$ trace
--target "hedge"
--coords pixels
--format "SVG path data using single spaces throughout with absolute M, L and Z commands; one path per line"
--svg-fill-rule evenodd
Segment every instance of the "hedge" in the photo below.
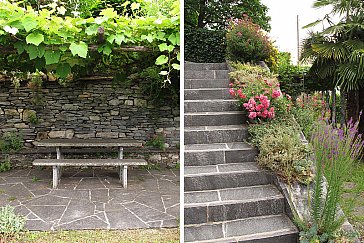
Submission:
M 202 63 L 217 63 L 225 61 L 225 56 L 226 42 L 225 37 L 227 31 L 202 29 L 200 28 L 197 29 L 186 26 L 185 29 L 185 60 L 188 61 Z

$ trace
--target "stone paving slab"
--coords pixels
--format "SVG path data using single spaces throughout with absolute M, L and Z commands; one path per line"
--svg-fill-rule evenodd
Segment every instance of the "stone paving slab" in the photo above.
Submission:
M 51 186 L 52 174 L 51 168 L 38 168 L 29 169 L 18 169 L 0 173 L 0 207 L 7 205 L 14 206 L 16 213 L 27 217 L 26 228 L 30 230 L 45 231 L 53 230 L 114 229 L 154 228 L 167 227 L 177 227 L 179 215 L 179 170 L 128 170 L 128 189 L 123 188 L 119 181 L 117 172 L 115 168 L 65 168 L 58 188 L 53 190 Z

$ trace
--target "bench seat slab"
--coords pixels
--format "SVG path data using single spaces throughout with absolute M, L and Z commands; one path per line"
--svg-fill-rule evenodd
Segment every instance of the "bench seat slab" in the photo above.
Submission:
M 46 140 L 42 140 L 33 142 L 34 146 L 51 147 L 141 147 L 143 143 L 142 141 L 129 139 L 44 139 Z
M 147 162 L 143 159 L 37 159 L 33 161 L 33 165 L 44 166 L 55 166 L 53 165 L 60 166 L 118 166 L 131 165 L 129 166 L 138 165 L 147 165 Z

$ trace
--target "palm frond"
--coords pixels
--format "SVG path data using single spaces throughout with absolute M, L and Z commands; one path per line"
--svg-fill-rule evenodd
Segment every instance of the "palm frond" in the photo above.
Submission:
M 321 22 L 325 19 L 319 19 L 302 27 L 304 29 L 310 28 L 315 26 L 321 23 L 323 23 Z
M 349 52 L 346 47 L 341 42 L 337 43 L 330 42 L 326 43 L 320 43 L 312 44 L 312 47 L 313 51 L 317 52 L 317 55 L 320 56 L 325 59 L 331 59 L 339 61 L 344 59 L 348 57 L 349 53 Z
M 338 80 L 337 85 L 338 85 L 342 86 L 345 91 L 356 90 L 360 87 L 363 76 L 364 76 L 363 73 L 358 72 L 358 70 L 357 66 L 350 63 L 351 64 L 343 64 L 338 67 Z

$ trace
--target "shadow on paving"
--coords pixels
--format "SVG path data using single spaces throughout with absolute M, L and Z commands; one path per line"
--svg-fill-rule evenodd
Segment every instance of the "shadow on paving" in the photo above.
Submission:
M 32 230 L 43 231 L 65 229 L 69 230 L 84 229 L 125 229 L 148 228 L 177 227 L 179 214 L 179 172 L 175 170 L 129 170 L 128 177 L 128 188 L 124 189 L 121 185 L 115 168 L 111 169 L 92 168 L 84 169 L 66 168 L 57 189 L 51 189 L 52 173 L 50 168 L 44 169 L 37 168 L 33 169 L 19 169 L 0 173 L 0 206 L 13 205 L 17 213 L 27 217 L 26 228 Z

